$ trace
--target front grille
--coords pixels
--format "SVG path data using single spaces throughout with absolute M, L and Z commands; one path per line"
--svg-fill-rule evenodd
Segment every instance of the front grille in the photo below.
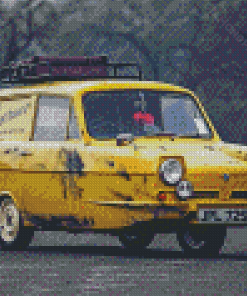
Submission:
M 230 197 L 230 198 L 243 199 L 247 199 L 247 191 L 232 191 L 232 193 Z
M 197 191 L 192 193 L 194 194 L 190 197 L 189 196 L 190 200 L 192 198 L 219 198 L 219 191 L 199 191 L 197 192 Z

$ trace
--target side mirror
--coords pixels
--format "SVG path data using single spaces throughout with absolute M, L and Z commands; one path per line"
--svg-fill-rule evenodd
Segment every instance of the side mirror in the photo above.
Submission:
M 132 134 L 119 134 L 118 136 L 117 134 L 116 143 L 117 141 L 117 146 L 124 146 L 129 144 L 133 141 L 134 137 Z

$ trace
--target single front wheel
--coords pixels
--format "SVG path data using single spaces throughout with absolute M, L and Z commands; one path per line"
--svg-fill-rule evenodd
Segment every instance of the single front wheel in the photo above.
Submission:
M 184 226 L 180 228 L 177 232 L 177 237 L 185 255 L 188 256 L 204 256 L 202 257 L 211 256 L 219 256 L 219 251 L 224 244 L 224 240 L 226 236 L 226 226 L 203 226 L 198 225 L 194 226 L 188 225 L 190 226 Z
M 129 232 L 127 231 L 120 234 L 119 235 L 119 239 L 125 248 L 128 249 L 138 250 L 143 249 L 149 245 L 152 241 L 154 237 L 154 233 L 149 233 L 133 232 Z

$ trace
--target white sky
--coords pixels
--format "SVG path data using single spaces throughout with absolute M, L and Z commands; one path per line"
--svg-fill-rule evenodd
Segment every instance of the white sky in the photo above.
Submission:
M 27 0 L 0 0 L 4 6 L 8 8 L 12 8 L 17 2 L 22 2 L 27 3 Z M 45 1 L 55 5 L 54 6 L 58 5 L 57 4 L 57 3 L 62 4 L 66 2 L 67 1 L 69 0 L 45 0 Z M 34 7 L 38 5 L 42 0 L 32 0 L 31 3 L 32 1 L 31 7 Z
M 5 5 L 5 6 L 10 8 L 14 6 L 14 5 L 18 0 L 2 0 L 3 5 Z M 19 0 L 20 1 L 22 0 Z

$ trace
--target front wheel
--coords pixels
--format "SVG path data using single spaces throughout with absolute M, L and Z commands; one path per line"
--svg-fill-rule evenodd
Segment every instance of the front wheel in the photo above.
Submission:
M 32 239 L 34 234 L 34 230 L 30 228 L 24 227 L 23 219 L 22 218 L 14 202 L 11 198 L 5 198 L 0 201 L 0 250 L 16 250 L 25 249 L 29 244 Z
M 224 244 L 224 240 L 226 236 L 226 226 L 199 226 L 201 225 L 194 226 L 188 225 L 190 226 L 184 226 L 180 228 L 177 232 L 177 237 L 185 255 L 188 256 L 219 256 L 219 251 Z
M 124 247 L 124 248 L 129 249 L 135 250 L 136 251 L 142 249 L 143 249 L 149 245 L 152 241 L 154 237 L 154 233 L 147 233 L 135 232 L 131 232 L 125 231 L 127 232 L 123 232 L 117 236 L 119 236 L 119 239 Z

